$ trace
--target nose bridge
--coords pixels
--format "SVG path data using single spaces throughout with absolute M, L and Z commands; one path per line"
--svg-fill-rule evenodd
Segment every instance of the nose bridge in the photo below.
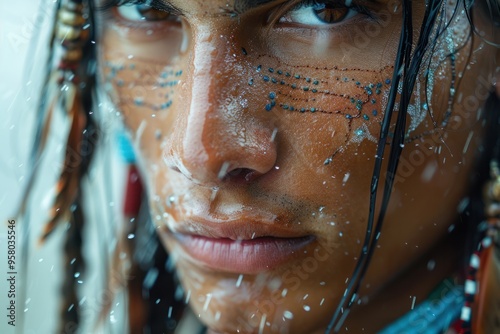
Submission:
M 272 132 L 257 126 L 253 116 L 246 115 L 239 101 L 238 84 L 238 60 L 232 57 L 231 44 L 226 38 L 229 34 L 220 35 L 208 27 L 199 26 L 193 33 L 189 49 L 189 61 L 181 91 L 177 112 L 180 118 L 173 130 L 172 157 L 180 171 L 200 183 L 215 183 L 229 173 L 245 169 L 245 173 L 262 174 L 271 169 L 274 164 L 275 155 L 270 147 Z M 265 151 L 265 159 L 257 161 L 260 151 Z

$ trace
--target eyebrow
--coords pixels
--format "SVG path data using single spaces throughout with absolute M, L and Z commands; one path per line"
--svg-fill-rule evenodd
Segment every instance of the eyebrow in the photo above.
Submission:
M 163 10 L 175 15 L 181 15 L 181 10 L 177 7 L 172 4 L 170 0 L 142 0 L 142 3 L 148 6 L 150 6 L 158 10 Z
M 234 10 L 238 13 L 244 13 L 244 12 L 257 7 L 267 4 L 267 3 L 275 1 L 276 0 L 235 0 L 234 3 Z
M 241 14 L 247 11 L 266 4 L 276 1 L 278 0 L 234 0 L 234 11 L 239 14 Z M 180 15 L 182 11 L 172 3 L 172 0 L 141 0 L 145 4 L 151 6 L 160 10 L 164 10 L 176 15 Z

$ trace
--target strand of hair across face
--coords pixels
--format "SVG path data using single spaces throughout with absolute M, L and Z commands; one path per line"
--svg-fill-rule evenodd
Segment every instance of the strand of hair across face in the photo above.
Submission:
M 397 89 L 401 76 L 399 72 L 403 62 L 402 54 L 405 47 L 405 30 L 403 29 L 401 33 L 394 69 L 391 88 L 381 128 L 375 163 L 374 171 L 371 184 L 370 197 L 370 209 L 366 232 L 361 254 L 355 268 L 350 281 L 341 300 L 338 305 L 326 330 L 326 334 L 328 334 L 335 328 L 336 332 L 346 317 L 340 318 L 341 314 L 348 311 L 343 308 L 354 294 L 353 289 L 367 254 L 369 244 L 372 237 L 374 210 L 377 190 L 382 161 L 381 157 L 383 156 L 388 136 L 389 128 L 396 97 Z M 403 8 L 407 6 L 407 1 L 403 1 Z M 403 14 L 403 27 L 405 24 L 406 18 Z
M 404 144 L 406 124 L 407 109 L 410 102 L 412 92 L 424 54 L 428 44 L 428 39 L 440 8 L 441 1 L 433 1 L 429 6 L 423 21 L 423 28 L 420 33 L 420 37 L 415 51 L 411 61 L 405 69 L 404 82 L 403 87 L 408 87 L 408 89 L 404 89 L 400 103 L 401 107 L 398 117 L 396 125 L 393 144 L 391 146 L 387 176 L 385 184 L 381 209 L 375 229 L 374 234 L 377 236 L 374 241 L 370 246 L 367 257 L 366 263 L 361 274 L 360 280 L 364 277 L 377 243 L 378 237 L 380 235 L 393 186 L 395 176 Z M 359 288 L 359 283 L 355 291 Z
M 349 312 L 350 307 L 356 299 L 356 295 L 369 264 L 381 232 L 383 221 L 390 197 L 399 159 L 404 142 L 406 119 L 406 111 L 411 97 L 411 93 L 427 46 L 429 37 L 441 5 L 441 0 L 432 1 L 427 6 L 418 43 L 413 56 L 411 58 L 412 36 L 412 24 L 411 1 L 403 0 L 403 28 L 401 32 L 399 47 L 395 63 L 392 85 L 381 129 L 371 186 L 369 216 L 365 238 L 361 253 L 350 282 L 327 328 L 326 333 L 330 333 L 332 329 L 338 332 Z M 381 168 L 393 110 L 399 82 L 403 68 L 404 72 L 403 92 L 393 140 L 391 144 L 391 149 L 387 171 L 381 208 L 374 231 L 373 229 L 375 214 L 376 196 L 381 172 Z

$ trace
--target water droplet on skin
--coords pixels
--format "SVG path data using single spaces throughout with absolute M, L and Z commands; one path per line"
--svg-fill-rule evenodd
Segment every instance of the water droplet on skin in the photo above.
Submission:
M 293 319 L 293 313 L 287 310 L 283 312 L 283 314 L 284 318 L 289 319 Z
M 170 206 L 175 202 L 175 197 L 176 196 L 172 195 L 168 197 L 168 201 L 167 205 Z
M 346 173 L 344 176 L 342 183 L 343 181 L 343 185 L 344 184 L 347 182 L 350 176 L 350 173 Z
M 80 272 L 76 272 L 74 275 L 75 278 L 78 278 L 80 276 Z
M 241 99 L 239 102 L 241 106 L 242 107 L 246 109 L 248 106 L 248 100 L 246 99 Z
M 135 234 L 131 233 L 127 235 L 127 238 L 130 240 L 134 238 L 135 238 Z
M 214 187 L 213 186 L 211 195 L 210 200 L 210 202 L 213 202 L 215 199 L 217 195 L 219 188 L 220 187 Z
M 306 312 L 309 312 L 310 310 L 310 306 L 306 305 L 304 305 L 303 308 Z

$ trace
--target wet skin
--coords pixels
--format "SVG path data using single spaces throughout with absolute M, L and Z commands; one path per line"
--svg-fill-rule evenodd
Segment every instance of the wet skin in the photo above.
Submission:
M 345 289 L 360 252 L 367 222 L 369 193 L 376 147 L 393 71 L 393 66 L 401 25 L 400 2 L 360 2 L 371 15 L 338 9 L 328 10 L 323 19 L 337 17 L 339 23 L 321 24 L 312 8 L 280 8 L 284 1 L 274 1 L 234 14 L 232 1 L 174 1 L 178 13 L 143 11 L 151 21 L 134 19 L 135 7 L 114 8 L 101 15 L 105 25 L 101 38 L 101 76 L 133 139 L 150 200 L 151 213 L 163 243 L 176 261 L 176 267 L 195 314 L 216 333 L 322 333 Z M 432 76 L 420 75 L 412 103 L 413 112 L 408 123 L 408 135 L 382 235 L 361 292 L 360 304 L 347 320 L 348 332 L 374 332 L 410 309 L 412 295 L 421 300 L 443 278 L 453 273 L 459 247 L 448 239 L 450 227 L 457 222 L 457 206 L 466 195 L 472 168 L 482 141 L 483 125 L 475 115 L 490 90 L 497 52 L 477 38 L 468 38 L 468 23 L 462 14 L 439 40 L 435 54 L 428 55 Z M 423 17 L 424 3 L 414 2 L 414 21 L 418 24 Z M 476 50 L 473 63 L 467 65 L 470 50 Z M 436 264 L 427 270 L 428 260 Z

